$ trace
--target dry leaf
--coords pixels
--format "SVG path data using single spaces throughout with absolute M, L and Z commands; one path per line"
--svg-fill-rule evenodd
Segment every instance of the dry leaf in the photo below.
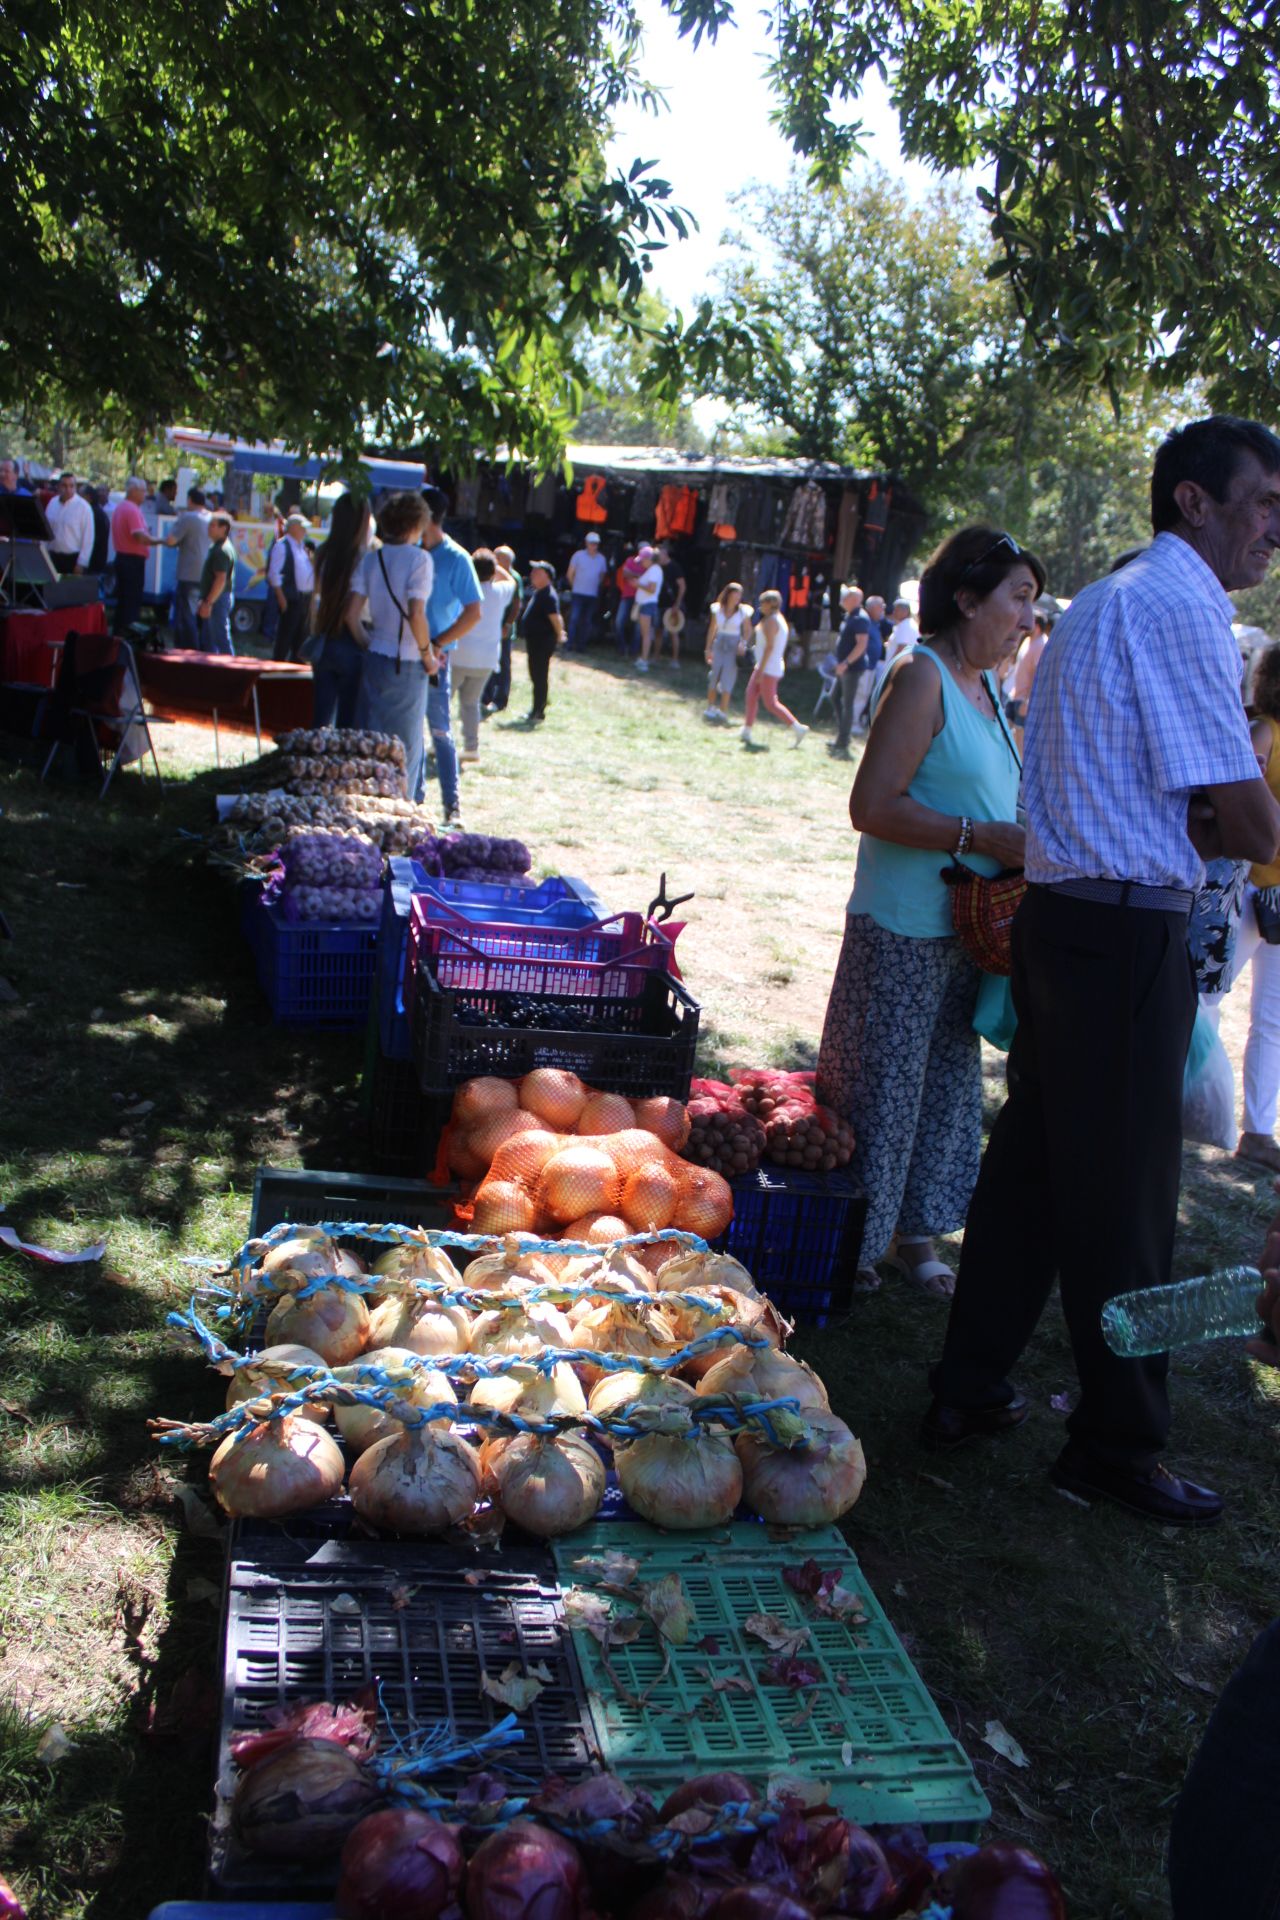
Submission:
M 752 1614 L 743 1622 L 744 1630 L 762 1641 L 774 1651 L 786 1657 L 793 1656 L 810 1638 L 809 1629 L 803 1625 L 797 1626 L 768 1614 Z
M 783 1797 L 796 1800 L 805 1808 L 813 1808 L 825 1804 L 829 1797 L 829 1785 L 787 1771 L 781 1770 L 769 1775 L 767 1785 L 767 1800 L 774 1801 Z
M 1183 1686 L 1211 1697 L 1216 1697 L 1216 1691 L 1213 1686 L 1181 1670 L 1172 1670 L 1174 1678 Z
M 607 1644 L 611 1613 L 608 1603 L 598 1595 L 586 1589 L 575 1587 L 566 1590 L 562 1596 L 565 1618 L 570 1627 L 580 1629 L 590 1634 L 603 1646 Z
M 676 1645 L 685 1645 L 694 1619 L 693 1609 L 679 1576 L 671 1573 L 658 1581 L 639 1590 L 644 1611 L 652 1621 L 661 1636 Z
M 1019 1795 L 1010 1788 L 1010 1796 L 1024 1817 L 1034 1823 L 1047 1824 L 1047 1817 L 1032 1807 Z
M 481 1690 L 518 1714 L 527 1710 L 554 1678 L 544 1663 L 537 1663 L 522 1674 L 518 1661 L 509 1663 L 497 1680 L 487 1673 L 481 1679 Z
M 955 1492 L 954 1484 L 944 1478 L 931 1473 L 921 1471 L 918 1477 L 943 1490 Z
M 1051 1396 L 1049 1403 L 1052 1410 L 1063 1415 L 1068 1414 L 1071 1410 L 1071 1403 L 1070 1396 L 1066 1393 L 1059 1393 Z
M 992 1719 L 987 1722 L 982 1738 L 987 1745 L 1018 1768 L 1029 1768 L 1030 1762 L 1021 1747 L 1000 1721 Z
M 173 1494 L 182 1506 L 186 1528 L 196 1537 L 222 1540 L 223 1528 L 217 1516 L 216 1510 L 189 1484 L 181 1483 L 172 1487 Z
M 625 1588 L 631 1585 L 639 1571 L 639 1561 L 614 1550 L 610 1550 L 602 1556 L 586 1556 L 576 1559 L 572 1564 L 574 1571 L 581 1575 L 616 1587 Z
M 716 1675 L 710 1668 L 699 1666 L 694 1669 L 695 1674 L 702 1678 L 713 1692 L 735 1692 L 751 1694 L 757 1690 L 751 1680 L 740 1674 Z
M 360 1610 L 360 1602 L 349 1593 L 343 1592 L 336 1595 L 330 1602 L 330 1612 L 342 1614 L 358 1614 Z
M 69 1738 L 61 1726 L 53 1725 L 46 1730 L 36 1747 L 36 1758 L 46 1764 L 51 1766 L 56 1764 L 76 1750 L 76 1745 Z
M 193 1602 L 206 1601 L 216 1606 L 220 1605 L 222 1596 L 220 1587 L 206 1578 L 197 1576 L 189 1579 L 186 1586 L 186 1599 Z
M 408 1607 L 416 1589 L 403 1584 L 391 1586 L 389 1597 L 393 1610 L 403 1610 Z

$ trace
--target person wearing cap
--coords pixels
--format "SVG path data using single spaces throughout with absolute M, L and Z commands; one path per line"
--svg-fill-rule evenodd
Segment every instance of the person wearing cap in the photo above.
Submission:
M 636 558 L 642 569 L 636 584 L 635 599 L 635 616 L 640 628 L 641 652 L 635 662 L 636 670 L 647 674 L 657 621 L 659 600 L 663 582 L 662 568 L 657 562 L 654 548 L 647 544 L 639 548 Z
M 519 620 L 519 631 L 525 640 L 532 693 L 532 705 L 528 717 L 529 724 L 540 724 L 545 717 L 548 700 L 549 667 L 557 646 L 565 641 L 565 631 L 554 586 L 554 570 L 550 561 L 536 560 L 530 563 L 529 573 L 531 592 L 522 609 Z
M 274 543 L 268 568 L 268 591 L 278 608 L 278 621 L 273 648 L 273 661 L 300 661 L 302 644 L 306 637 L 309 608 L 315 581 L 314 563 L 305 543 L 309 522 L 296 508 L 287 515 L 283 537 Z
M 60 573 L 81 575 L 88 572 L 94 541 L 94 517 L 91 507 L 77 492 L 75 474 L 65 470 L 59 477 L 56 497 L 49 504 L 46 515 L 53 537 L 51 557 L 54 565 Z
M 146 481 L 134 474 L 127 479 L 124 500 L 117 505 L 112 516 L 112 540 L 116 550 L 114 630 L 117 634 L 126 634 L 140 616 L 145 585 L 145 565 L 152 543 L 142 511 L 142 502 L 146 496 Z
M 601 550 L 599 533 L 592 531 L 586 534 L 583 546 L 572 555 L 567 572 L 570 594 L 567 647 L 569 651 L 585 651 L 590 641 L 596 608 L 607 569 L 607 562 Z

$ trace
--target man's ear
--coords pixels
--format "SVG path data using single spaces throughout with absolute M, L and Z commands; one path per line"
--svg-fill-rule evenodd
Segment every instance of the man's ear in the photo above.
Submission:
M 1198 529 L 1204 525 L 1209 507 L 1213 504 L 1212 497 L 1200 484 L 1190 479 L 1178 481 L 1172 493 L 1182 518 L 1186 524 Z

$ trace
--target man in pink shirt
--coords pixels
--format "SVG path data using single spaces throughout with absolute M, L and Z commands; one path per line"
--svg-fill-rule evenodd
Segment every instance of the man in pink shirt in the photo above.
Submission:
M 114 510 L 111 526 L 112 538 L 116 551 L 115 575 L 116 591 L 114 631 L 125 636 L 141 612 L 145 580 L 145 563 L 152 542 L 140 504 L 146 495 L 146 482 L 137 476 L 131 476 L 126 483 L 125 498 Z

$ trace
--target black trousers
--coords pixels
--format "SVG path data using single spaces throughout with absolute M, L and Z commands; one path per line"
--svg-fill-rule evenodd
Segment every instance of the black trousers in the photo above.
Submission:
M 532 688 L 532 713 L 538 716 L 545 714 L 548 698 L 549 666 L 556 652 L 557 644 L 555 637 L 546 639 L 529 636 L 526 643 L 529 674 Z
M 301 646 L 307 635 L 307 621 L 310 599 L 304 595 L 299 595 L 286 603 L 286 607 L 280 612 L 273 645 L 273 661 L 278 662 L 299 662 Z
M 1057 1276 L 1079 1381 L 1080 1397 L 1067 1423 L 1072 1439 L 1098 1460 L 1139 1469 L 1155 1463 L 1168 1435 L 1167 1355 L 1122 1360 L 1105 1345 L 1100 1325 L 1101 1306 L 1116 1293 L 1169 1282 L 1180 1176 L 1182 1078 L 1196 1004 L 1184 915 L 1087 903 L 1032 886 L 1014 921 L 1012 989 L 1019 1025 L 1009 1058 L 1009 1095 L 993 1129 L 971 1203 L 944 1350 L 933 1388 L 948 1403 L 974 1406 L 1010 1399 L 1009 1375 L 1031 1337 Z
M 145 556 L 117 554 L 115 565 L 115 585 L 116 601 L 113 619 L 113 631 L 117 634 L 125 635 L 141 614 L 145 584 Z

